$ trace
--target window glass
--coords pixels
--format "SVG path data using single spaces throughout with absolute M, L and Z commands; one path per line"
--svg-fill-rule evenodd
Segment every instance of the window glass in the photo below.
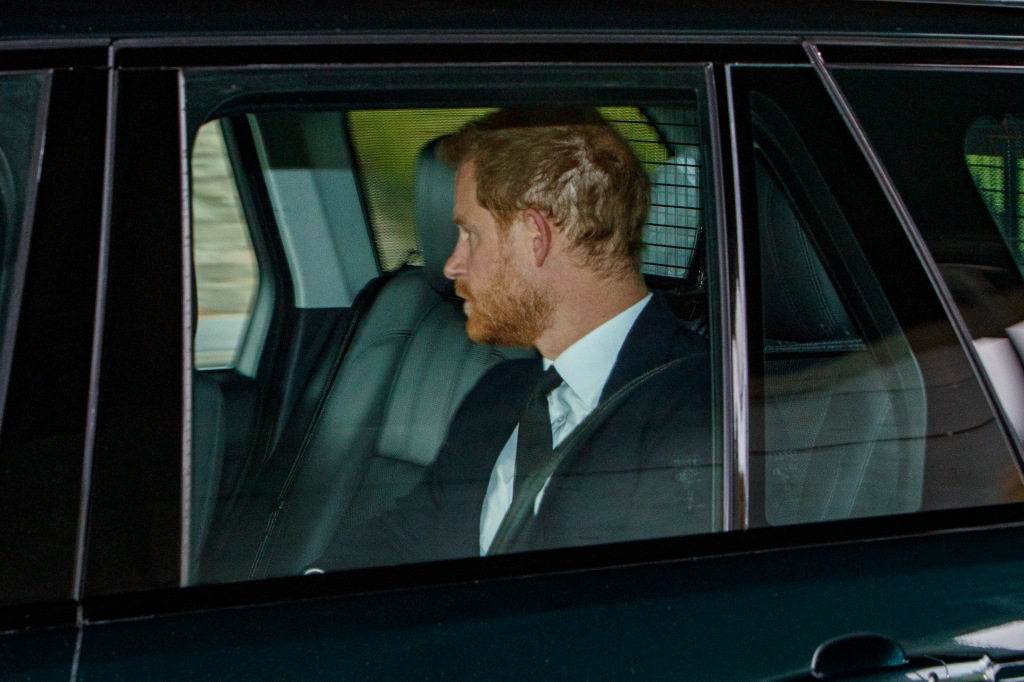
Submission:
M 703 234 L 707 138 L 701 92 L 690 85 L 654 105 L 599 106 L 595 110 L 623 139 L 651 185 L 641 255 L 642 274 L 657 297 L 635 309 L 622 330 L 621 343 L 647 305 L 665 327 L 627 342 L 619 376 L 603 375 L 592 400 L 608 385 L 609 406 L 589 425 L 551 432 L 572 475 L 557 472 L 523 485 L 539 485 L 534 502 L 547 513 L 528 514 L 526 503 L 513 506 L 518 520 L 504 524 L 499 513 L 485 543 L 485 496 L 500 453 L 505 450 L 535 378 L 522 373 L 541 366 L 535 349 L 469 340 L 463 306 L 442 270 L 460 235 L 453 221 L 456 171 L 436 153 L 437 140 L 500 108 L 481 98 L 462 107 L 352 108 L 242 112 L 230 120 L 248 131 L 260 172 L 235 173 L 249 184 L 240 195 L 267 196 L 270 208 L 250 226 L 282 240 L 295 290 L 293 322 L 270 330 L 276 342 L 267 360 L 290 367 L 276 376 L 275 393 L 293 392 L 294 399 L 280 415 L 275 439 L 262 444 L 257 434 L 238 477 L 227 455 L 212 506 L 198 506 L 191 524 L 207 529 L 195 554 L 191 582 L 209 582 L 297 574 L 313 566 L 329 570 L 701 533 L 722 529 L 722 468 L 714 420 L 709 309 Z M 312 305 L 318 287 L 337 278 L 330 292 L 357 285 L 350 248 L 369 235 L 381 276 L 364 279 L 351 295 Z M 399 517 L 412 520 L 418 540 L 396 547 L 393 523 Z M 231 404 L 238 396 L 223 390 L 226 435 L 241 430 Z M 653 366 L 662 369 L 633 393 L 616 393 Z M 470 468 L 452 464 L 468 453 L 483 453 Z M 554 389 L 567 408 L 571 383 Z M 680 80 L 702 86 L 704 76 L 695 71 Z M 325 240 L 310 248 L 319 233 L 309 226 L 322 224 Z M 428 499 L 440 499 L 441 510 L 422 507 Z M 519 406 L 506 415 L 505 398 Z M 666 329 L 680 329 L 669 344 Z M 606 371 L 619 366 L 610 355 Z M 193 443 L 193 452 L 212 449 Z
M 922 264 L 852 136 L 811 70 L 778 71 L 737 69 L 737 86 L 750 88 L 752 151 L 748 176 L 757 196 L 746 210 L 757 216 L 759 255 L 749 267 L 761 276 L 759 329 L 764 353 L 750 359 L 756 420 L 752 423 L 751 522 L 773 525 L 999 504 L 1015 500 L 1022 487 L 1012 450 L 971 363 Z M 914 168 L 914 183 L 926 179 L 919 157 L 906 153 L 906 139 L 900 138 L 897 164 Z M 968 183 L 961 153 L 956 158 Z M 936 161 L 926 164 L 929 171 L 942 167 Z M 881 96 L 872 88 L 872 103 Z
M 622 131 L 650 169 L 652 186 L 651 210 L 644 236 L 642 271 L 649 275 L 677 278 L 688 278 L 704 222 L 702 204 L 702 162 L 697 110 L 680 107 L 649 107 L 644 110 L 656 123 L 657 138 L 649 137 L 651 127 L 635 123 Z
M 839 68 L 836 77 L 864 125 L 913 218 L 964 323 L 1009 434 L 1019 439 L 1024 432 L 1024 371 L 1021 361 L 1021 323 L 1024 319 L 1024 280 L 1021 275 L 1021 114 L 1024 110 L 1019 74 L 958 71 L 879 70 Z M 989 456 L 991 449 L 975 454 L 977 465 L 988 467 L 993 481 L 1001 480 L 1002 496 L 990 495 L 995 501 L 1023 500 L 1017 462 Z M 964 478 L 977 486 L 979 476 Z
M 761 254 L 764 348 L 765 449 L 763 453 L 765 521 L 775 525 L 911 512 L 922 508 L 927 396 L 920 368 L 892 310 L 827 187 L 785 117 L 770 101 L 755 94 L 752 99 L 755 118 L 755 158 Z M 844 291 L 835 274 L 840 267 L 856 273 L 856 290 Z M 847 247 L 830 264 L 824 255 L 827 242 Z M 850 304 L 858 298 L 866 309 L 857 310 Z
M 196 368 L 230 367 L 235 364 L 251 315 L 259 280 L 256 258 L 243 213 L 220 123 L 214 120 L 200 128 L 194 142 L 192 157 L 192 192 L 193 258 L 195 278 L 197 323 L 194 344 L 194 364 Z

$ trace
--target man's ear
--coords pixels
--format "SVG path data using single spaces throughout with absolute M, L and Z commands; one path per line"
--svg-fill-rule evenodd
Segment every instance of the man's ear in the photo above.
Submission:
M 555 235 L 554 227 L 540 211 L 531 208 L 524 211 L 524 225 L 526 229 L 532 254 L 537 267 L 542 266 L 549 256 Z

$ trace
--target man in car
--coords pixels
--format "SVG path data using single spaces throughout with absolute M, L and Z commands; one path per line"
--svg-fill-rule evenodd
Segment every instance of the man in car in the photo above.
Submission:
M 316 565 L 321 570 L 594 544 L 713 531 L 716 523 L 712 510 L 715 477 L 711 449 L 709 360 L 706 340 L 682 328 L 661 296 L 649 294 L 639 269 L 642 231 L 649 208 L 649 185 L 644 169 L 622 137 L 593 110 L 505 110 L 470 124 L 441 144 L 439 154 L 457 168 L 454 220 L 460 236 L 444 270 L 464 302 L 467 334 L 476 342 L 536 348 L 539 359 L 507 361 L 492 368 L 468 395 L 453 418 L 440 453 L 421 484 L 385 514 L 361 528 L 341 533 Z

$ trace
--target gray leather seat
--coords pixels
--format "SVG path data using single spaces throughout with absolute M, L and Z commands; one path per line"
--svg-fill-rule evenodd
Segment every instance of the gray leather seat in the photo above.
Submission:
M 919 368 L 902 333 L 880 340 L 862 339 L 786 196 L 768 171 L 759 164 L 757 178 L 764 292 L 766 353 L 765 374 L 765 513 L 769 524 L 786 524 L 917 511 L 922 500 L 926 422 L 924 383 Z
M 405 267 L 385 282 L 370 284 L 377 292 L 361 315 L 339 363 L 329 360 L 337 354 L 327 351 L 272 455 L 252 485 L 246 486 L 227 512 L 228 521 L 205 553 L 201 581 L 233 580 L 295 574 L 320 555 L 339 526 L 355 524 L 383 510 L 414 486 L 437 454 L 449 422 L 462 399 L 489 367 L 509 357 L 521 357 L 533 351 L 477 345 L 467 338 L 461 305 L 442 269 L 458 235 L 452 223 L 455 172 L 434 157 L 432 144 L 421 154 L 416 179 L 417 204 L 416 222 L 425 265 Z M 338 333 L 334 342 L 345 343 L 345 334 Z

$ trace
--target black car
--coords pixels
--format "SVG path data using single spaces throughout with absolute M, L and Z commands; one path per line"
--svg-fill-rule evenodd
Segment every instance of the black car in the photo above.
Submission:
M 239 679 L 1024 679 L 1024 442 L 1024 8 L 1015 2 L 604 2 L 502 6 L 473 2 L 100 4 L 42 2 L 4 9 L 0 34 L 0 680 Z M 711 532 L 306 574 L 336 534 L 388 509 L 428 472 L 456 407 L 488 368 L 532 351 L 474 344 L 442 267 L 455 241 L 451 212 L 454 173 L 433 154 L 437 140 L 495 109 L 563 105 L 593 106 L 626 139 L 648 172 L 653 191 L 641 267 L 648 284 L 711 349 L 712 464 L 678 488 L 713 519 Z

